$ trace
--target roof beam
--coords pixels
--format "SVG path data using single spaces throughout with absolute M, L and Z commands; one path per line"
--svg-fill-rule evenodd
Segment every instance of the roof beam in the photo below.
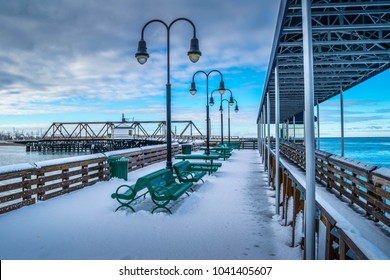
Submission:
M 390 39 L 374 39 L 372 40 L 343 40 L 317 41 L 313 41 L 313 45 L 316 46 L 339 45 L 355 45 L 372 44 L 376 45 L 377 44 L 390 44 Z M 302 42 L 280 42 L 279 45 L 281 47 L 302 47 Z
M 329 3 L 314 3 L 310 6 L 314 9 L 319 8 L 340 8 L 359 7 L 357 8 L 366 7 L 379 7 L 386 6 L 390 5 L 390 1 L 380 0 L 382 1 L 369 1 L 349 2 L 351 1 L 340 3 L 333 3 L 335 2 Z M 301 5 L 289 5 L 288 8 L 290 10 L 294 10 L 296 9 L 301 10 Z
M 369 50 L 365 51 L 339 51 L 319 52 L 314 52 L 314 56 L 349 56 L 376 55 L 381 55 L 386 56 L 390 58 L 390 54 L 389 50 L 378 50 L 372 51 Z M 302 57 L 304 53 L 283 53 L 277 55 L 278 58 L 291 57 Z
M 390 60 L 376 60 L 372 58 L 367 60 L 361 59 L 353 61 L 349 60 L 326 61 L 314 61 L 314 66 L 319 65 L 355 65 L 359 64 L 363 65 L 374 64 L 389 64 Z M 297 61 L 290 61 L 286 62 L 280 61 L 280 66 L 296 66 L 298 62 L 300 65 L 303 61 L 301 60 Z
M 373 15 L 382 14 L 388 14 L 389 12 L 389 8 L 381 8 L 379 9 L 369 9 L 349 10 L 335 10 L 313 11 L 312 14 L 313 17 L 326 16 L 338 16 L 343 15 L 341 16 L 348 15 L 370 15 L 375 14 Z M 297 17 L 301 17 L 302 15 L 300 10 L 294 10 L 296 11 L 290 13 L 285 17 L 290 18 Z
M 362 24 L 340 25 L 331 25 L 313 26 L 312 31 L 314 32 L 312 33 L 319 32 L 332 32 L 355 31 L 371 31 L 386 30 L 390 30 L 390 26 L 389 23 L 377 23 L 373 24 Z M 293 26 L 291 27 L 287 27 L 283 28 L 283 34 L 290 34 L 297 33 L 301 34 L 302 32 L 302 27 L 300 26 Z

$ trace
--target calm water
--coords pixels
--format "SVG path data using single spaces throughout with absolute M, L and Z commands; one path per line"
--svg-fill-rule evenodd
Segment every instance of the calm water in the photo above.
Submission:
M 383 138 L 345 138 L 345 157 L 379 166 L 382 166 L 390 168 L 390 137 L 385 137 Z M 44 160 L 67 157 L 80 155 L 85 153 L 58 153 L 26 152 L 24 146 L 0 146 L 0 166 L 18 163 L 31 163 Z M 321 149 L 330 153 L 339 155 L 341 152 L 341 142 L 340 138 L 321 138 Z
M 90 153 L 80 153 L 68 152 L 60 153 L 44 152 L 46 153 L 40 152 L 26 152 L 25 147 L 23 146 L 0 146 L 0 166 L 11 165 L 9 164 L 26 163 L 32 163 L 45 160 L 60 158 L 69 157 L 86 154 Z
M 354 159 L 362 162 L 369 163 L 374 165 L 387 167 L 390 168 L 390 137 L 383 137 L 381 138 L 345 138 L 344 153 L 344 157 Z M 326 151 L 330 153 L 340 155 L 341 153 L 341 138 L 321 138 L 320 146 L 321 150 Z

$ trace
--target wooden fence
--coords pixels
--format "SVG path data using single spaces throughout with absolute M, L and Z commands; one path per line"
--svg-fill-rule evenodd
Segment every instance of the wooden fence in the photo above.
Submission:
M 390 227 L 390 169 L 363 163 L 321 151 L 316 151 L 316 179 L 318 184 L 323 186 L 323 194 L 328 196 L 328 201 L 315 201 L 318 212 L 316 227 L 317 235 L 321 230 L 324 237 L 324 250 L 323 255 L 325 259 L 369 259 L 367 255 L 342 227 L 338 226 L 340 215 L 334 209 L 330 210 L 329 202 L 333 200 L 347 201 L 354 210 L 357 217 L 378 222 Z M 303 146 L 285 142 L 280 142 L 280 151 L 288 160 L 288 162 L 283 160 L 280 165 L 281 199 L 282 215 L 285 225 L 292 225 L 292 244 L 295 244 L 296 221 L 298 213 L 304 213 L 305 181 L 304 173 L 305 165 L 305 150 Z M 270 161 L 271 173 L 271 185 L 275 188 L 275 157 L 272 152 Z M 374 232 L 371 238 L 375 238 Z
M 0 214 L 42 201 L 92 185 L 99 181 L 108 180 L 110 175 L 109 165 L 106 159 L 110 156 L 124 156 L 129 158 L 128 168 L 129 172 L 156 162 L 165 160 L 166 156 L 166 145 L 158 145 L 139 148 L 83 156 L 44 161 L 31 164 L 19 164 L 0 167 Z M 177 144 L 173 144 L 172 149 L 172 154 L 179 154 L 182 148 Z M 197 145 L 192 148 L 196 149 Z

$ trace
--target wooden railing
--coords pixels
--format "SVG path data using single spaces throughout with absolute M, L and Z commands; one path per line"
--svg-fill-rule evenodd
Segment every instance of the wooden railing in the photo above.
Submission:
M 316 151 L 316 176 L 319 182 L 328 188 L 336 191 L 339 195 L 349 199 L 351 203 L 359 206 L 369 215 L 376 220 L 382 222 L 390 227 L 390 206 L 388 203 L 390 200 L 390 169 L 359 162 L 355 160 L 349 159 L 321 151 Z M 293 145 L 285 143 L 281 143 L 281 147 L 280 152 L 294 162 L 303 169 L 305 168 L 305 151 L 303 146 L 298 148 L 297 145 Z
M 110 175 L 109 166 L 107 160 L 108 157 L 114 155 L 129 157 L 129 162 L 128 166 L 129 172 L 156 162 L 165 160 L 166 156 L 166 145 L 158 145 L 139 148 L 90 155 L 37 162 L 33 164 L 19 164 L 0 167 L 0 214 L 42 201 L 92 185 L 99 181 L 108 180 Z M 172 154 L 179 154 L 182 148 L 177 144 L 173 144 L 172 149 Z
M 316 176 L 317 184 L 322 187 L 322 196 L 326 196 L 328 201 L 316 201 L 318 216 L 315 227 L 318 235 L 322 231 L 324 246 L 323 258 L 328 259 L 368 259 L 369 257 L 362 248 L 360 243 L 355 240 L 346 232 L 346 228 L 338 225 L 348 223 L 347 217 L 341 217 L 336 208 L 328 206 L 331 200 L 348 201 L 356 213 L 356 219 L 372 220 L 381 223 L 390 228 L 390 168 L 378 167 L 316 150 Z M 292 244 L 294 247 L 296 240 L 296 231 L 297 215 L 304 212 L 305 191 L 306 185 L 304 173 L 305 165 L 305 150 L 303 146 L 282 142 L 280 146 L 280 151 L 289 161 L 283 160 L 280 165 L 281 199 L 282 215 L 285 225 L 292 225 Z M 270 164 L 271 184 L 275 189 L 275 157 L 272 151 Z M 374 231 L 370 238 L 375 238 Z

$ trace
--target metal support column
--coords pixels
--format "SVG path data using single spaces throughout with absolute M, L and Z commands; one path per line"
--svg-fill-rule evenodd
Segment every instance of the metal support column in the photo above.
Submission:
M 286 122 L 286 139 L 288 142 L 288 128 L 290 124 L 288 120 Z
M 341 156 L 345 157 L 344 156 L 344 114 L 343 97 L 343 91 L 341 88 L 340 93 L 340 102 L 341 126 Z
M 280 108 L 279 85 L 279 69 L 277 64 L 276 62 L 275 71 L 275 125 L 275 156 L 276 160 L 275 173 L 275 214 L 279 215 L 280 195 L 280 189 L 279 170 L 280 150 L 279 152 L 280 145 L 279 132 L 280 126 L 279 128 L 280 122 Z
M 268 186 L 271 186 L 271 172 L 270 163 L 271 149 L 271 145 L 270 126 L 270 94 L 268 91 L 267 96 L 267 122 L 268 128 L 267 126 L 268 134 L 268 142 L 267 140 L 268 148 L 267 164 L 268 176 Z
M 304 89 L 305 111 L 305 139 L 306 161 L 306 181 L 305 204 L 305 253 L 306 259 L 311 260 L 315 259 L 315 216 L 316 212 L 315 199 L 315 152 L 314 113 L 314 82 L 313 59 L 312 34 L 311 0 L 302 0 L 302 13 L 303 47 L 304 69 Z
M 293 141 L 295 144 L 296 140 L 296 134 L 295 125 L 296 125 L 295 118 L 295 114 L 293 117 Z
M 257 135 L 258 149 L 261 157 L 261 121 L 262 115 L 260 112 L 260 117 L 257 124 Z
M 317 149 L 320 150 L 320 119 L 319 106 L 318 99 L 317 101 Z
M 266 170 L 265 167 L 266 166 L 265 162 L 266 146 L 266 134 L 267 136 L 266 131 L 266 108 L 264 104 L 263 106 L 264 117 L 263 120 L 263 136 L 264 134 L 263 141 L 263 152 L 264 158 L 263 156 L 264 171 Z
M 264 148 L 265 144 L 265 139 L 266 135 L 265 130 L 265 121 L 266 117 L 265 115 L 266 113 L 264 109 L 262 112 L 262 124 L 261 122 L 262 130 L 262 143 L 261 147 L 262 149 L 262 161 L 264 164 L 265 150 Z

